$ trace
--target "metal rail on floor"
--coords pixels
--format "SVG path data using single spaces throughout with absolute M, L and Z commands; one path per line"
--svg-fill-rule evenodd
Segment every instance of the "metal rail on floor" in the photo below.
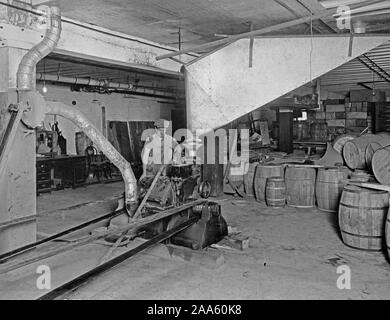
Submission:
M 13 257 L 17 255 L 21 254 L 26 251 L 37 247 L 47 242 L 52 241 L 69 234 L 82 229 L 88 226 L 99 222 L 106 219 L 113 218 L 119 215 L 124 213 L 124 210 L 120 210 L 122 211 L 113 212 L 91 220 L 66 230 L 38 241 L 16 249 L 5 253 L 0 255 L 0 265 L 6 262 Z
M 61 296 L 62 296 L 68 292 L 77 288 L 104 272 L 121 263 L 133 256 L 159 243 L 168 239 L 179 232 L 184 230 L 192 225 L 198 221 L 199 217 L 193 217 L 184 223 L 177 226 L 172 229 L 165 232 L 140 245 L 135 248 L 131 249 L 124 253 L 87 272 L 76 278 L 45 294 L 36 300 L 52 300 Z

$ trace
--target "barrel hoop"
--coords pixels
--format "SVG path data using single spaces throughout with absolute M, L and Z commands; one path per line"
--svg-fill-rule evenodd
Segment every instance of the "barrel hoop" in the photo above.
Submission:
M 341 202 L 340 201 L 340 205 L 350 208 L 355 209 L 359 209 L 376 210 L 381 210 L 388 209 L 388 207 L 379 207 L 375 208 L 371 207 L 365 207 L 349 205 L 345 204 Z
M 336 210 L 332 210 L 318 207 L 319 210 L 322 211 L 331 213 L 335 213 L 338 211 Z
M 284 190 L 287 188 L 278 188 L 268 187 L 265 189 L 272 190 Z
M 306 206 L 295 205 L 287 203 L 287 204 L 289 207 L 300 208 L 311 208 L 315 207 L 314 205 L 310 205 Z
M 374 238 L 381 239 L 384 237 L 382 236 L 374 236 L 360 235 L 351 233 L 346 231 L 342 229 L 341 230 L 342 232 L 349 235 L 354 236 L 361 238 Z
M 285 178 L 286 181 L 314 181 L 315 179 L 316 178 L 306 179 L 291 179 Z
M 380 194 L 385 194 L 389 193 L 387 191 L 375 190 L 375 192 L 368 190 L 352 190 L 347 188 L 343 190 L 346 192 L 351 193 L 363 193 Z
M 284 201 L 287 199 L 283 198 L 281 199 L 267 199 L 267 202 L 273 202 L 280 201 Z
M 332 184 L 338 185 L 342 184 L 342 180 L 341 182 L 342 179 L 341 179 L 337 181 L 329 181 L 317 180 L 317 183 L 321 183 Z
M 347 246 L 351 248 L 356 249 L 363 251 L 370 252 L 377 252 L 383 250 L 378 248 L 374 249 L 371 249 L 363 248 L 355 246 L 353 246 L 347 243 L 343 243 Z

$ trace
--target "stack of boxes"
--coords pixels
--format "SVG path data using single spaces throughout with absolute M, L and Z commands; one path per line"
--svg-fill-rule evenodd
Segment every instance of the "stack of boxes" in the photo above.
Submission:
M 370 103 L 366 102 L 350 102 L 345 104 L 346 116 L 346 128 L 347 132 L 360 132 L 364 130 L 367 126 L 368 104 Z
M 326 122 L 328 127 L 327 130 L 328 140 L 332 140 L 339 135 L 352 132 L 361 132 L 367 128 L 369 115 L 368 115 L 371 102 L 349 102 L 348 98 L 344 104 L 342 100 L 330 100 L 324 101 L 323 109 L 309 113 L 309 121 L 312 123 Z

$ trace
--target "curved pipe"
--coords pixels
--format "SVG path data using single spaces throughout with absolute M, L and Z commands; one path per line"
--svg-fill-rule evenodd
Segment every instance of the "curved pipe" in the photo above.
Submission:
M 91 122 L 86 118 L 84 114 L 74 107 L 65 104 L 60 102 L 46 101 L 46 114 L 51 115 L 59 115 L 71 121 L 85 133 L 93 142 L 121 172 L 125 183 L 125 202 L 127 213 L 132 217 L 136 210 L 138 205 L 137 190 L 137 182 L 129 162 L 123 157 Z
M 50 25 L 46 32 L 44 39 L 38 44 L 31 49 L 22 59 L 19 65 L 17 73 L 17 85 L 19 91 L 27 91 L 32 90 L 35 86 L 35 68 L 37 63 L 51 52 L 53 51 L 59 41 L 62 29 L 61 25 L 61 21 L 60 10 L 58 7 L 51 7 L 49 13 Z

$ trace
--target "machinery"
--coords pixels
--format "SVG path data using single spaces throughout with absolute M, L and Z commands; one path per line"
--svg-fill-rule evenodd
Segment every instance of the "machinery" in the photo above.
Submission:
M 171 243 L 191 248 L 195 250 L 199 250 L 219 241 L 228 234 L 227 224 L 221 213 L 221 209 L 220 205 L 214 202 L 207 201 L 203 204 L 185 210 L 171 217 L 165 218 L 144 227 L 141 231 L 144 232 L 144 237 L 148 239 L 155 237 L 157 235 L 170 230 L 194 217 L 198 218 L 198 221 L 185 230 L 175 235 L 168 240 Z M 186 203 L 190 203 L 200 197 L 207 198 L 210 193 L 210 188 L 207 182 L 200 182 L 200 171 L 198 166 L 191 164 L 184 164 L 180 165 L 169 165 L 166 171 L 166 175 L 159 177 L 153 189 L 148 198 L 145 206 L 141 214 L 142 217 L 147 217 L 168 209 L 181 206 Z M 141 188 L 141 198 L 150 186 L 150 181 L 145 180 Z

